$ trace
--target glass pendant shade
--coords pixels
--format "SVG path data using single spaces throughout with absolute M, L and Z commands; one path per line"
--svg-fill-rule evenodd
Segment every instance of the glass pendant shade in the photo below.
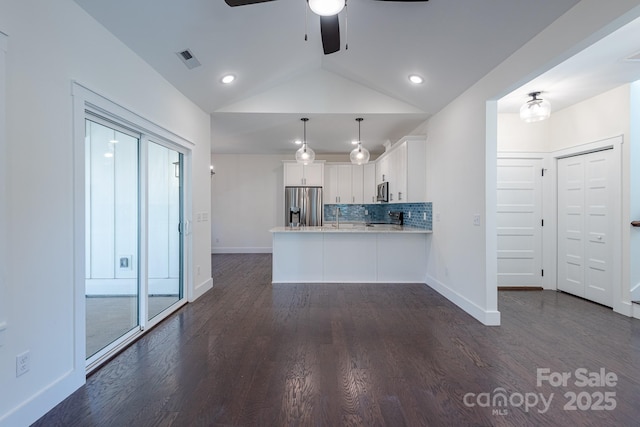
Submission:
M 366 148 L 362 147 L 361 136 L 361 123 L 363 120 L 363 118 L 355 118 L 358 123 L 358 134 L 357 147 L 352 150 L 350 154 L 350 160 L 352 164 L 361 165 L 368 163 L 370 157 L 370 153 Z
M 316 14 L 322 16 L 330 16 L 338 14 L 344 8 L 345 4 L 345 0 L 309 0 L 308 3 L 311 10 Z
M 307 118 L 300 118 L 303 123 L 303 135 L 302 146 L 296 151 L 295 156 L 296 161 L 301 164 L 306 165 L 312 163 L 315 159 L 315 152 L 308 146 L 306 136 L 306 123 L 310 120 Z
M 368 163 L 370 158 L 370 154 L 368 150 L 362 146 L 360 142 L 359 142 L 357 147 L 351 151 L 350 155 L 350 159 L 352 164 L 361 165 Z
M 540 92 L 534 92 L 529 94 L 532 98 L 520 107 L 520 117 L 524 122 L 530 123 L 544 120 L 549 118 L 551 113 L 551 107 L 549 101 L 537 98 L 540 94 Z
M 312 163 L 315 159 L 315 154 L 314 150 L 309 147 L 305 141 L 301 148 L 296 151 L 295 156 L 297 162 L 306 165 Z

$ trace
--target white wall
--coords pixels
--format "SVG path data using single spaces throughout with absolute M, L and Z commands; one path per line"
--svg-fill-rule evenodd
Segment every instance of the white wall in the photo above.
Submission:
M 486 324 L 498 324 L 496 277 L 496 243 L 495 208 L 496 204 L 497 106 L 496 100 L 579 51 L 591 43 L 640 15 L 637 1 L 616 0 L 605 3 L 594 0 L 583 0 L 535 37 L 444 109 L 433 116 L 428 123 L 429 158 L 428 171 L 428 193 L 433 202 L 434 216 L 440 213 L 441 221 L 435 221 L 428 263 L 427 283 Z M 482 214 L 482 227 L 474 227 L 471 220 L 476 213 Z
M 620 135 L 624 135 L 625 142 L 629 139 L 630 103 L 630 86 L 626 84 L 602 94 L 553 113 L 549 120 L 550 126 L 550 142 L 549 151 L 555 151 Z
M 497 148 L 498 152 L 516 152 L 545 153 L 550 151 L 551 140 L 550 131 L 550 120 L 541 121 L 532 123 L 526 123 L 521 120 L 518 113 L 514 114 L 498 114 Z
M 291 159 L 291 156 L 270 155 L 230 155 L 214 154 L 211 159 L 217 173 L 212 177 L 211 240 L 211 253 L 250 253 L 271 252 L 272 238 L 269 228 L 284 225 L 284 212 L 283 168 L 282 159 Z
M 74 337 L 76 313 L 74 263 L 74 245 L 73 133 L 71 83 L 74 79 L 132 111 L 194 143 L 193 162 L 193 212 L 209 212 L 209 116 L 189 101 L 71 0 L 48 1 L 44 0 L 5 0 L 0 3 L 0 30 L 9 36 L 12 48 L 7 56 L 7 158 L 11 159 L 7 166 L 7 222 L 11 224 L 7 237 L 9 249 L 6 262 L 9 267 L 6 310 L 7 324 L 5 345 L 0 348 L 0 426 L 28 425 L 81 385 L 85 377 L 84 358 L 79 358 Z M 201 265 L 202 275 L 193 275 L 195 289 L 189 290 L 192 298 L 210 286 L 209 222 L 193 223 L 193 265 Z M 15 378 L 15 356 L 26 350 L 31 353 L 31 370 L 20 378 Z

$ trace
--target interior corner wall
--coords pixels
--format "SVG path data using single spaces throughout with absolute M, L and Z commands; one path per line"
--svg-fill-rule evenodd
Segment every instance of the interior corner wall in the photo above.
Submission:
M 77 349 L 76 322 L 84 318 L 75 310 L 84 300 L 77 297 L 74 257 L 75 251 L 84 249 L 74 247 L 74 141 L 72 81 L 77 81 L 133 112 L 193 143 L 192 210 L 208 212 L 210 208 L 209 177 L 210 127 L 208 115 L 181 94 L 147 64 L 92 18 L 72 0 L 5 0 L 0 3 L 0 29 L 10 37 L 11 47 L 6 56 L 6 130 L 6 176 L 6 195 L 7 249 L 6 265 L 11 266 L 7 277 L 6 308 L 7 323 L 4 344 L 0 349 L 0 426 L 28 426 L 84 383 L 85 372 L 84 349 Z M 194 223 L 192 238 L 192 261 L 201 265 L 203 283 L 210 282 L 209 222 Z M 15 365 L 16 355 L 30 351 L 31 366 L 27 373 L 16 378 Z
M 275 226 L 283 226 L 284 220 L 283 159 L 292 157 L 279 155 L 214 154 L 211 158 L 215 169 L 215 174 L 212 178 L 211 195 L 211 253 L 270 253 L 272 249 L 272 237 L 269 230 Z
M 604 4 L 595 0 L 583 0 L 554 22 L 442 110 L 433 116 L 428 122 L 428 193 L 433 203 L 435 222 L 431 241 L 427 283 L 479 320 L 486 324 L 500 324 L 497 306 L 486 297 L 492 292 L 497 292 L 497 279 L 487 278 L 486 274 L 497 262 L 497 253 L 487 253 L 485 243 L 487 236 L 496 234 L 495 223 L 495 209 L 487 208 L 485 195 L 496 191 L 496 183 L 491 172 L 487 172 L 484 160 L 497 156 L 498 136 L 490 137 L 484 112 L 487 108 L 487 101 L 499 99 L 531 79 L 556 65 L 640 15 L 640 6 L 635 2 L 616 0 Z M 491 219 L 479 227 L 473 225 L 473 215 L 486 212 Z

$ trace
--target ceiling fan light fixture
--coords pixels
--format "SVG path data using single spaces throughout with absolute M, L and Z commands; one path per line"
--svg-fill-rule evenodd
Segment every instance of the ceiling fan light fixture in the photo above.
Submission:
M 540 92 L 532 92 L 527 95 L 532 98 L 520 107 L 520 118 L 525 122 L 530 123 L 544 120 L 549 118 L 551 113 L 551 107 L 549 101 L 537 97 L 542 93 Z
M 306 136 L 306 122 L 310 119 L 306 118 L 300 118 L 303 122 L 304 136 L 301 147 L 296 151 L 295 156 L 296 161 L 301 164 L 306 165 L 314 162 L 315 158 L 315 154 L 314 150 L 309 147 L 307 143 Z
M 350 154 L 350 160 L 352 164 L 359 165 L 363 165 L 369 162 L 370 157 L 370 153 L 367 149 L 362 146 L 360 135 L 360 125 L 364 118 L 355 118 L 358 123 L 358 136 L 357 147 L 352 150 Z
M 311 10 L 316 14 L 322 16 L 332 16 L 337 14 L 342 11 L 345 6 L 345 0 L 308 0 L 308 4 Z

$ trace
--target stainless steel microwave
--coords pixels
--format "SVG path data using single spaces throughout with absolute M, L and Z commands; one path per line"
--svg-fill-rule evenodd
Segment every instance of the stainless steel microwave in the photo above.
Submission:
M 388 182 L 384 182 L 377 185 L 377 201 L 380 202 L 388 202 L 389 195 Z

